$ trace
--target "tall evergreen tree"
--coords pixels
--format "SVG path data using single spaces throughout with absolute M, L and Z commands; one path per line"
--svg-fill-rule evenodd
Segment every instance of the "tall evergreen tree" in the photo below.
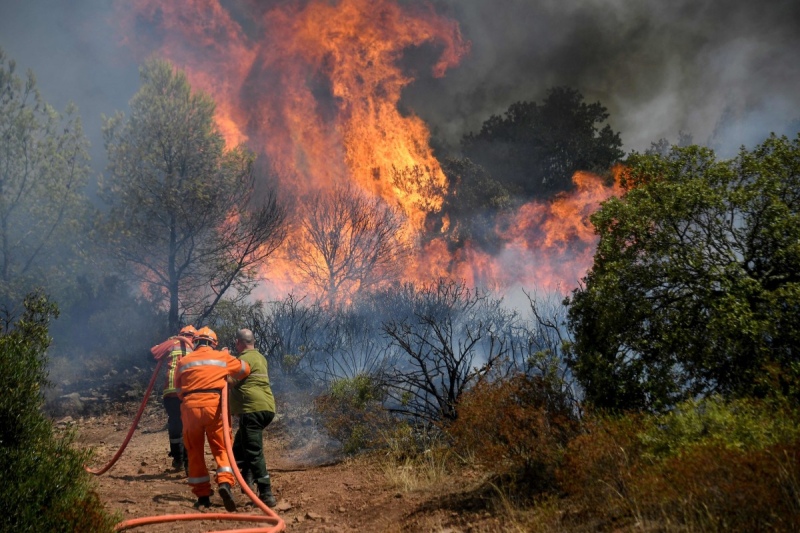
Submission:
M 284 240 L 286 235 L 286 211 L 278 202 L 274 189 L 256 195 L 253 154 L 242 146 L 228 149 L 214 122 L 215 103 L 207 94 L 192 91 L 186 75 L 165 61 L 154 59 L 144 64 L 140 71 L 142 86 L 130 102 L 131 114 L 127 118 L 121 112 L 106 121 L 104 132 L 109 161 L 107 178 L 101 185 L 101 195 L 110 207 L 103 221 L 103 231 L 111 251 L 125 266 L 153 302 L 168 309 L 170 331 L 176 331 L 181 322 L 203 322 L 223 297 L 234 300 L 245 298 L 258 278 L 258 268 Z

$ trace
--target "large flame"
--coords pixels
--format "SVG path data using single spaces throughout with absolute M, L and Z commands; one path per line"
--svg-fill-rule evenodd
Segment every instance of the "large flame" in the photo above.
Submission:
M 448 252 L 442 239 L 436 240 L 429 244 L 419 258 L 416 271 L 419 278 L 432 277 L 444 271 L 469 283 L 500 291 L 516 286 L 550 289 L 567 289 L 575 285 L 591 265 L 597 241 L 589 216 L 609 197 L 622 195 L 622 189 L 619 184 L 620 167 L 614 169 L 614 183 L 609 185 L 599 176 L 586 172 L 578 172 L 573 176 L 574 192 L 561 194 L 551 201 L 532 201 L 523 205 L 513 213 L 500 219 L 494 231 L 503 244 L 501 253 L 491 255 L 470 244 L 454 253 Z
M 423 7 L 403 9 L 391 0 L 352 0 L 281 3 L 263 12 L 253 7 L 247 29 L 215 0 L 168 3 L 160 0 L 137 0 L 120 4 L 127 35 L 141 38 L 131 43 L 144 52 L 148 41 L 158 43 L 158 51 L 186 70 L 193 85 L 211 93 L 219 106 L 217 122 L 230 144 L 249 140 L 252 147 L 268 156 L 272 170 L 300 194 L 314 188 L 325 188 L 341 180 L 353 180 L 364 190 L 381 196 L 392 205 L 400 206 L 414 227 L 420 229 L 428 212 L 439 210 L 447 181 L 429 145 L 429 131 L 419 116 L 401 114 L 398 107 L 403 88 L 413 81 L 398 64 L 405 50 L 428 44 L 438 47 L 438 58 L 431 66 L 434 75 L 441 76 L 469 49 L 456 24 Z M 413 166 L 424 170 L 424 182 L 393 180 Z M 137 32 L 146 23 L 157 34 Z
M 420 234 L 428 217 L 440 209 L 448 183 L 430 146 L 428 125 L 412 113 L 401 113 L 399 106 L 403 89 L 415 80 L 400 64 L 405 52 L 416 47 L 435 57 L 428 63 L 433 75 L 442 76 L 468 52 L 469 44 L 462 37 L 457 23 L 437 13 L 428 4 L 383 0 L 323 0 L 258 2 L 250 0 L 221 4 L 221 0 L 130 0 L 118 3 L 119 18 L 127 44 L 143 57 L 154 52 L 166 57 L 186 71 L 193 86 L 209 92 L 217 103 L 217 124 L 230 145 L 246 142 L 252 149 L 266 156 L 270 170 L 297 197 L 347 181 L 401 209 L 407 218 L 409 235 Z M 500 289 L 520 283 L 550 286 L 563 281 L 572 285 L 588 267 L 595 240 L 587 221 L 588 212 L 617 189 L 602 186 L 600 179 L 579 173 L 576 194 L 546 204 L 530 203 L 499 225 L 498 235 L 506 244 L 500 256 L 490 256 L 470 244 L 452 253 L 441 239 L 431 241 L 416 253 L 413 269 L 406 270 L 407 281 L 426 281 L 445 275 Z M 279 259 L 270 265 L 269 277 L 285 291 L 301 282 L 290 264 Z

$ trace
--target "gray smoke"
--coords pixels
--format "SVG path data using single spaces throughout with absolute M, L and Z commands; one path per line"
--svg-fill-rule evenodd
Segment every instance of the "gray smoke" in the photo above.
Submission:
M 103 147 L 101 114 L 111 115 L 117 110 L 127 111 L 128 102 L 138 88 L 138 66 L 129 51 L 118 45 L 120 38 L 110 21 L 113 0 L 83 0 L 64 2 L 41 0 L 0 0 L 0 46 L 8 58 L 15 61 L 18 75 L 22 75 L 29 69 L 33 71 L 43 99 L 62 112 L 70 101 L 78 105 L 85 131 L 91 143 L 91 155 L 94 168 L 99 172 L 105 165 L 105 152 Z
M 715 147 L 722 155 L 731 156 L 740 145 L 752 146 L 772 132 L 793 135 L 800 129 L 800 30 L 800 1 L 776 0 L 760 3 L 747 0 L 640 0 L 635 2 L 622 0 L 434 0 L 438 10 L 459 21 L 464 37 L 473 43 L 470 54 L 443 78 L 434 79 L 423 69 L 415 70 L 418 80 L 405 91 L 403 105 L 427 121 L 434 135 L 446 146 L 455 148 L 463 134 L 477 130 L 491 114 L 501 114 L 515 101 L 541 101 L 550 87 L 567 86 L 579 89 L 588 102 L 600 101 L 611 112 L 610 125 L 622 135 L 626 150 L 643 150 L 662 137 L 676 142 L 680 131 L 692 134 L 695 142 Z M 127 103 L 138 87 L 138 65 L 111 21 L 113 0 L 78 0 L 66 2 L 39 0 L 0 0 L 0 47 L 18 63 L 19 70 L 33 69 L 46 100 L 61 110 L 71 100 L 79 106 L 92 146 L 93 166 L 100 172 L 104 164 L 100 115 L 127 109 Z M 223 1 L 241 21 L 261 4 L 246 0 Z
M 472 42 L 472 54 L 442 80 L 422 79 L 407 91 L 407 104 L 431 124 L 450 143 L 457 142 L 465 131 L 477 131 L 488 116 L 502 113 L 515 101 L 540 101 L 552 86 L 576 87 L 589 102 L 600 101 L 611 112 L 610 123 L 622 136 L 626 150 L 648 148 L 650 143 L 664 137 L 676 142 L 680 131 L 691 133 L 696 143 L 707 144 L 728 157 L 743 144 L 748 146 L 761 141 L 771 132 L 793 135 L 800 131 L 800 1 L 776 0 L 762 3 L 745 0 L 536 0 L 442 0 L 441 4 L 460 22 L 463 36 Z

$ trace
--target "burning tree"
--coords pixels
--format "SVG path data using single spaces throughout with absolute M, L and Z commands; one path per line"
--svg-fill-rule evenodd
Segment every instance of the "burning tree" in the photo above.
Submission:
M 242 147 L 227 150 L 224 140 L 214 123 L 215 104 L 207 94 L 193 92 L 184 74 L 163 60 L 150 60 L 141 69 L 142 86 L 131 102 L 131 115 L 126 119 L 121 112 L 107 120 L 104 130 L 109 161 L 108 177 L 101 185 L 101 196 L 110 206 L 103 222 L 103 230 L 113 254 L 123 263 L 153 301 L 168 308 L 170 331 L 176 331 L 184 315 L 189 315 L 192 321 L 203 322 L 224 295 L 234 299 L 247 297 L 256 280 L 257 269 L 286 238 L 286 213 L 271 189 L 257 198 L 253 171 L 254 155 Z
M 403 220 L 399 213 L 390 207 L 380 198 L 367 196 L 348 186 L 339 186 L 330 191 L 319 191 L 309 196 L 302 209 L 301 230 L 293 239 L 289 251 L 290 257 L 310 283 L 325 295 L 331 308 L 343 299 L 380 283 L 393 280 L 399 275 L 409 251 L 401 236 Z
M 496 252 L 502 243 L 495 230 L 496 222 L 495 217 L 501 212 L 509 212 L 512 204 L 511 196 L 504 186 L 490 176 L 484 168 L 468 159 L 447 158 L 441 165 L 451 185 L 445 196 L 442 211 L 442 218 L 448 222 L 447 226 L 442 228 L 442 233 L 446 234 L 449 241 L 454 246 L 459 247 L 470 241 L 475 243 L 483 249 Z
M 620 136 L 607 125 L 600 127 L 609 117 L 608 110 L 598 102 L 588 104 L 583 101 L 583 96 L 575 89 L 559 87 L 550 90 L 543 103 L 519 102 L 510 106 L 503 116 L 491 116 L 482 126 L 479 133 L 466 135 L 462 141 L 464 152 L 471 160 L 485 167 L 493 177 L 514 194 L 520 194 L 527 198 L 550 196 L 554 193 L 573 189 L 572 175 L 578 171 L 605 172 L 624 155 Z

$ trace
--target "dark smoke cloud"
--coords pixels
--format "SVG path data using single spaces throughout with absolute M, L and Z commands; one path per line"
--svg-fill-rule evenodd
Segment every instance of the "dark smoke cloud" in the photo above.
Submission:
M 459 66 L 437 80 L 419 68 L 417 82 L 407 88 L 402 105 L 427 120 L 435 136 L 454 148 L 463 134 L 476 130 L 492 114 L 502 114 L 513 101 L 541 101 L 547 89 L 556 86 L 576 87 L 588 101 L 599 101 L 609 109 L 611 126 L 622 134 L 626 149 L 643 150 L 661 137 L 676 141 L 680 130 L 692 134 L 695 142 L 708 144 L 728 157 L 742 144 L 750 146 L 764 139 L 771 131 L 793 135 L 800 129 L 800 30 L 800 1 L 776 0 L 762 3 L 749 0 L 642 0 L 634 2 L 622 0 L 434 0 L 438 10 L 459 21 L 464 36 L 472 42 L 472 51 Z M 39 0 L 0 0 L 0 46 L 23 70 L 33 68 L 45 99 L 61 110 L 71 100 L 79 106 L 90 139 L 95 169 L 104 166 L 100 115 L 127 109 L 127 103 L 138 87 L 138 64 L 121 44 L 117 29 L 111 22 L 113 0 L 77 0 L 66 2 Z M 240 21 L 260 3 L 249 0 L 223 1 Z
M 472 54 L 442 80 L 423 79 L 408 91 L 406 102 L 451 142 L 458 140 L 464 131 L 477 131 L 488 116 L 502 113 L 515 101 L 541 101 L 549 87 L 563 85 L 578 88 L 589 101 L 600 101 L 610 110 L 612 127 L 621 132 L 626 149 L 642 150 L 661 137 L 676 141 L 681 130 L 692 134 L 695 142 L 707 144 L 731 155 L 741 144 L 751 145 L 764 139 L 772 131 L 794 135 L 800 128 L 800 1 L 778 0 L 762 3 L 749 0 L 576 0 L 443 0 L 439 2 L 460 22 L 463 35 L 472 42 Z

